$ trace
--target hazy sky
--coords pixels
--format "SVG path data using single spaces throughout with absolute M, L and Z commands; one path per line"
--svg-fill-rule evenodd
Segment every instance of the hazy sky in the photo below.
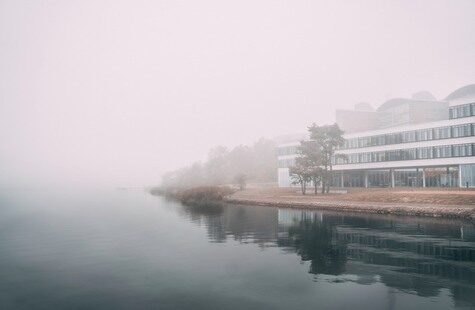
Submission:
M 333 122 L 335 108 L 350 108 L 357 102 L 366 101 L 376 106 L 393 97 L 407 97 L 419 90 L 429 90 L 438 98 L 443 98 L 456 88 L 475 82 L 475 1 L 280 1 L 276 0 L 228 1 L 136 1 L 63 0 L 45 1 L 0 0 L 0 185 L 15 185 L 46 183 L 136 185 L 156 183 L 163 172 L 206 157 L 209 148 L 219 144 L 230 146 L 252 142 L 259 138 L 303 131 L 308 124 Z

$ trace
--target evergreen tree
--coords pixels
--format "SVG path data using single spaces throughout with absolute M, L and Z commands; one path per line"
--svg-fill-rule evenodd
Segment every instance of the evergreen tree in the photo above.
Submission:
M 319 150 L 319 161 L 323 170 L 322 177 L 322 193 L 328 193 L 332 178 L 333 159 L 335 158 L 335 152 L 337 148 L 342 146 L 344 142 L 343 133 L 344 133 L 337 124 L 330 125 L 318 126 L 314 123 L 308 129 L 310 133 L 310 140 L 317 144 L 316 148 Z

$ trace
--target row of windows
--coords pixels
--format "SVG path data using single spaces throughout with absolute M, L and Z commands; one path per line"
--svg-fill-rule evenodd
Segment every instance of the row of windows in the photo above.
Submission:
M 347 139 L 341 149 L 348 149 L 395 144 L 416 142 L 452 138 L 471 136 L 475 135 L 475 124 L 464 124 L 459 125 L 424 129 L 395 133 L 373 136 Z
M 347 164 L 366 163 L 377 162 L 396 161 L 407 160 L 426 159 L 441 158 L 456 157 L 475 156 L 475 144 L 460 144 L 458 145 L 453 145 L 405 149 L 385 151 L 350 154 L 345 158 L 338 158 L 333 160 L 333 164 Z M 280 168 L 287 168 L 292 166 L 295 162 L 293 158 L 281 159 L 278 162 Z
M 475 116 L 475 103 L 470 103 L 472 104 L 467 104 L 455 106 L 449 108 L 449 115 L 450 119 L 462 118 L 464 117 Z
M 475 144 L 461 144 L 457 145 L 439 146 L 395 150 L 375 152 L 359 153 L 347 155 L 347 158 L 338 158 L 332 162 L 335 164 L 345 164 L 366 163 L 377 162 L 394 161 L 409 160 L 424 159 L 441 158 L 454 157 L 473 156 L 475 152 L 474 148 Z
M 296 145 L 293 146 L 279 147 L 277 151 L 278 155 L 278 156 L 293 155 L 297 153 L 298 146 L 294 146 Z
M 294 159 L 290 158 L 291 159 L 279 159 L 278 162 L 278 167 L 281 168 L 286 168 L 290 167 L 294 165 Z

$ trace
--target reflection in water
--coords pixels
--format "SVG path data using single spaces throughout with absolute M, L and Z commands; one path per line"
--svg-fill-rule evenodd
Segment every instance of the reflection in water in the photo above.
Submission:
M 224 206 L 220 208 L 189 208 L 175 202 L 133 191 L 111 192 L 99 190 L 77 192 L 37 191 L 0 194 L 0 309 L 260 309 L 417 309 L 474 309 L 475 231 L 473 225 L 461 222 L 425 219 L 411 219 L 305 211 L 254 206 Z
M 210 240 L 214 242 L 225 242 L 229 237 L 244 243 L 256 243 L 263 247 L 278 246 L 284 251 L 296 253 L 302 261 L 309 261 L 309 273 L 313 274 L 315 281 L 319 281 L 319 275 L 326 275 L 321 281 L 328 281 L 328 276 L 332 276 L 333 283 L 342 283 L 350 281 L 365 285 L 380 282 L 388 287 L 409 293 L 427 297 L 437 296 L 444 289 L 449 289 L 456 307 L 475 307 L 475 229 L 472 224 L 430 219 L 407 219 L 403 218 L 340 214 L 336 213 L 244 206 L 226 206 L 219 212 L 201 212 L 185 207 L 182 212 L 193 221 L 206 226 Z

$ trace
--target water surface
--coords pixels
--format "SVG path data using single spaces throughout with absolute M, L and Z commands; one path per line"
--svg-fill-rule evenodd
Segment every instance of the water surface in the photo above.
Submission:
M 324 309 L 475 309 L 475 227 L 470 223 L 454 221 L 316 212 L 253 206 L 226 206 L 222 209 L 197 211 L 140 191 L 67 191 L 26 190 L 0 192 L 0 309 Z

